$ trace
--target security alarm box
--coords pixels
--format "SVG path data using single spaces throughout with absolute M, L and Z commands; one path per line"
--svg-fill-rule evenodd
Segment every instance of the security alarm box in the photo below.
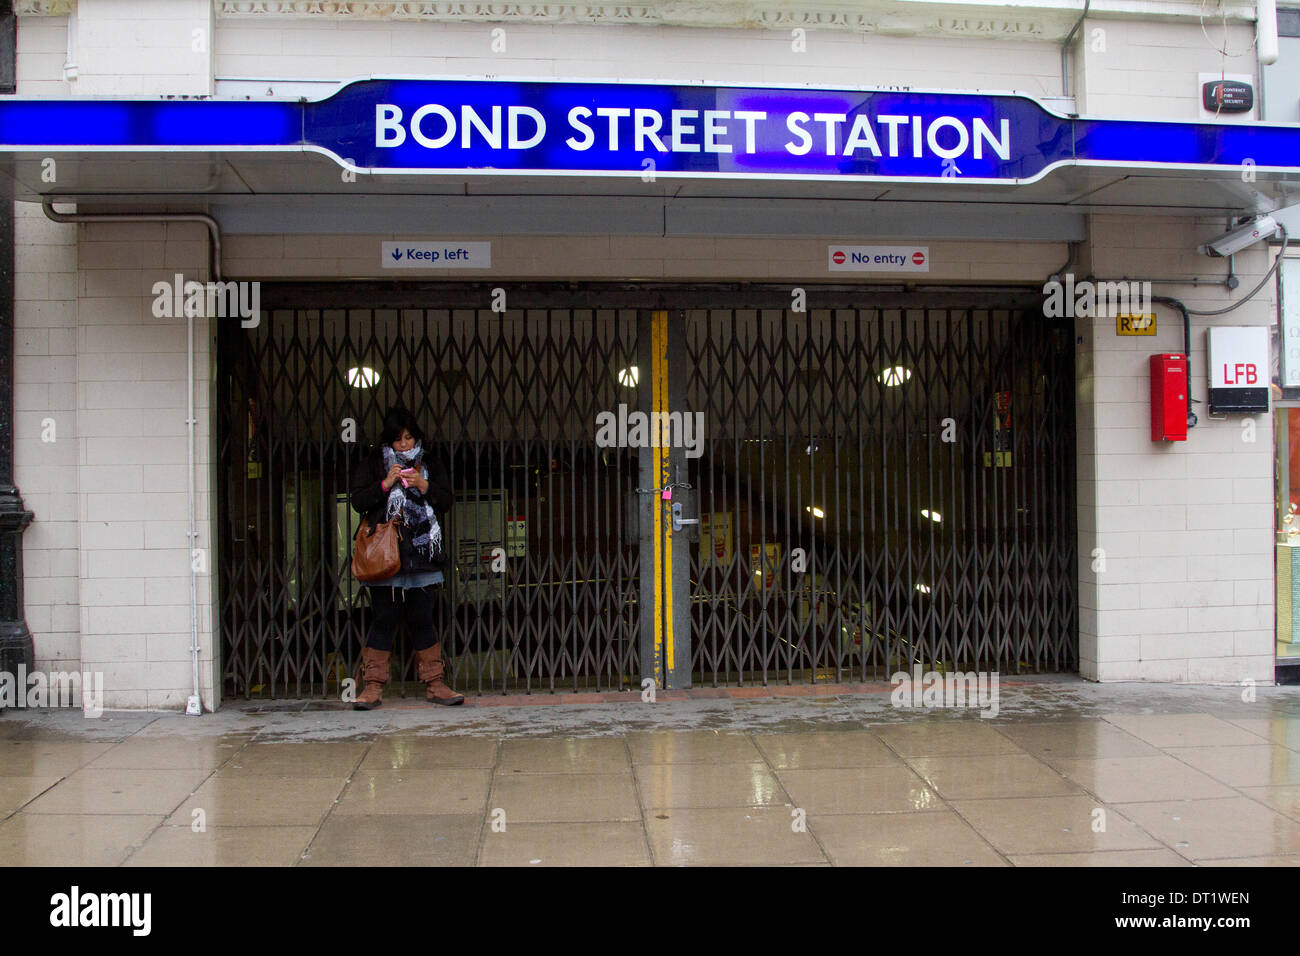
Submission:
M 1213 327 L 1208 330 L 1209 404 L 1211 413 L 1250 413 L 1267 412 L 1269 407 L 1269 328 L 1261 327 Z
M 1189 397 L 1187 393 L 1188 358 L 1181 354 L 1158 354 L 1150 356 L 1151 392 L 1151 441 L 1185 441 L 1187 437 L 1187 428 Z
M 1232 113 L 1247 112 L 1253 108 L 1253 89 L 1249 83 L 1232 80 L 1221 79 L 1202 84 L 1202 104 L 1204 109 L 1210 112 Z

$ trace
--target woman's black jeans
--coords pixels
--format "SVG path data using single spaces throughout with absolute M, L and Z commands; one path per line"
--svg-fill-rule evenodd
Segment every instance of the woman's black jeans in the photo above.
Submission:
M 416 651 L 427 649 L 435 643 L 434 619 L 435 591 L 440 585 L 411 588 L 386 587 L 381 584 L 369 586 L 373 616 L 367 646 L 378 651 L 391 651 L 396 630 L 400 620 L 404 617 L 410 629 L 412 644 Z

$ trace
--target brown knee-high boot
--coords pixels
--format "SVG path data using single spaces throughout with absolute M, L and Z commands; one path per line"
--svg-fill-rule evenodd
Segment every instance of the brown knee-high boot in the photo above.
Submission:
M 416 651 L 417 671 L 419 679 L 426 683 L 426 700 L 432 703 L 444 705 L 456 705 L 464 703 L 464 696 L 453 691 L 444 681 L 444 664 L 441 654 L 441 643 L 435 643 L 429 648 Z
M 390 670 L 389 664 L 391 652 L 376 650 L 365 646 L 362 650 L 362 671 L 363 689 L 354 702 L 354 710 L 370 710 L 382 705 L 382 686 L 389 680 Z

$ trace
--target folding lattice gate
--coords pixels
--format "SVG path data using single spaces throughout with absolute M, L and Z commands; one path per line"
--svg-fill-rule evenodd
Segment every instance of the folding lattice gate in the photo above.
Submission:
M 655 574 L 640 549 L 638 448 L 598 446 L 597 413 L 649 405 L 639 321 L 650 309 L 671 310 L 673 375 L 684 411 L 702 413 L 703 444 L 686 459 L 690 502 L 704 522 L 690 549 L 689 582 L 675 598 L 689 609 L 690 670 L 695 684 L 877 679 L 912 663 L 978 669 L 1069 671 L 1077 667 L 1072 331 L 1012 292 L 916 296 L 810 288 L 808 312 L 789 312 L 787 295 L 743 289 L 518 286 L 507 289 L 506 312 L 493 311 L 493 289 L 469 285 L 283 285 L 263 288 L 264 320 L 253 330 L 222 323 L 218 335 L 219 623 L 225 693 L 239 696 L 335 697 L 341 679 L 353 673 L 368 620 L 367 600 L 350 576 L 348 554 L 357 519 L 345 502 L 354 471 L 388 404 L 411 406 L 453 478 L 458 503 L 447 522 L 457 567 L 440 603 L 439 626 L 465 693 L 640 687 L 642 576 Z M 400 639 L 395 657 L 413 680 L 407 645 Z

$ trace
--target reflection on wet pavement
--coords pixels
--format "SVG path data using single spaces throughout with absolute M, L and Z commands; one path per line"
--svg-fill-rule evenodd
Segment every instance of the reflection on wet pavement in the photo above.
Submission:
M 0 716 L 0 865 L 798 865 L 1094 866 L 1300 865 L 1300 689 L 1260 687 L 1250 703 L 1234 688 L 1091 684 L 1069 678 L 1003 680 L 999 716 L 984 720 L 976 710 L 895 709 L 885 683 L 864 693 L 762 698 L 715 697 L 650 703 L 476 707 L 451 712 L 397 704 L 369 714 L 286 703 L 235 704 L 201 717 L 113 711 L 90 721 L 74 711 L 9 711 Z

